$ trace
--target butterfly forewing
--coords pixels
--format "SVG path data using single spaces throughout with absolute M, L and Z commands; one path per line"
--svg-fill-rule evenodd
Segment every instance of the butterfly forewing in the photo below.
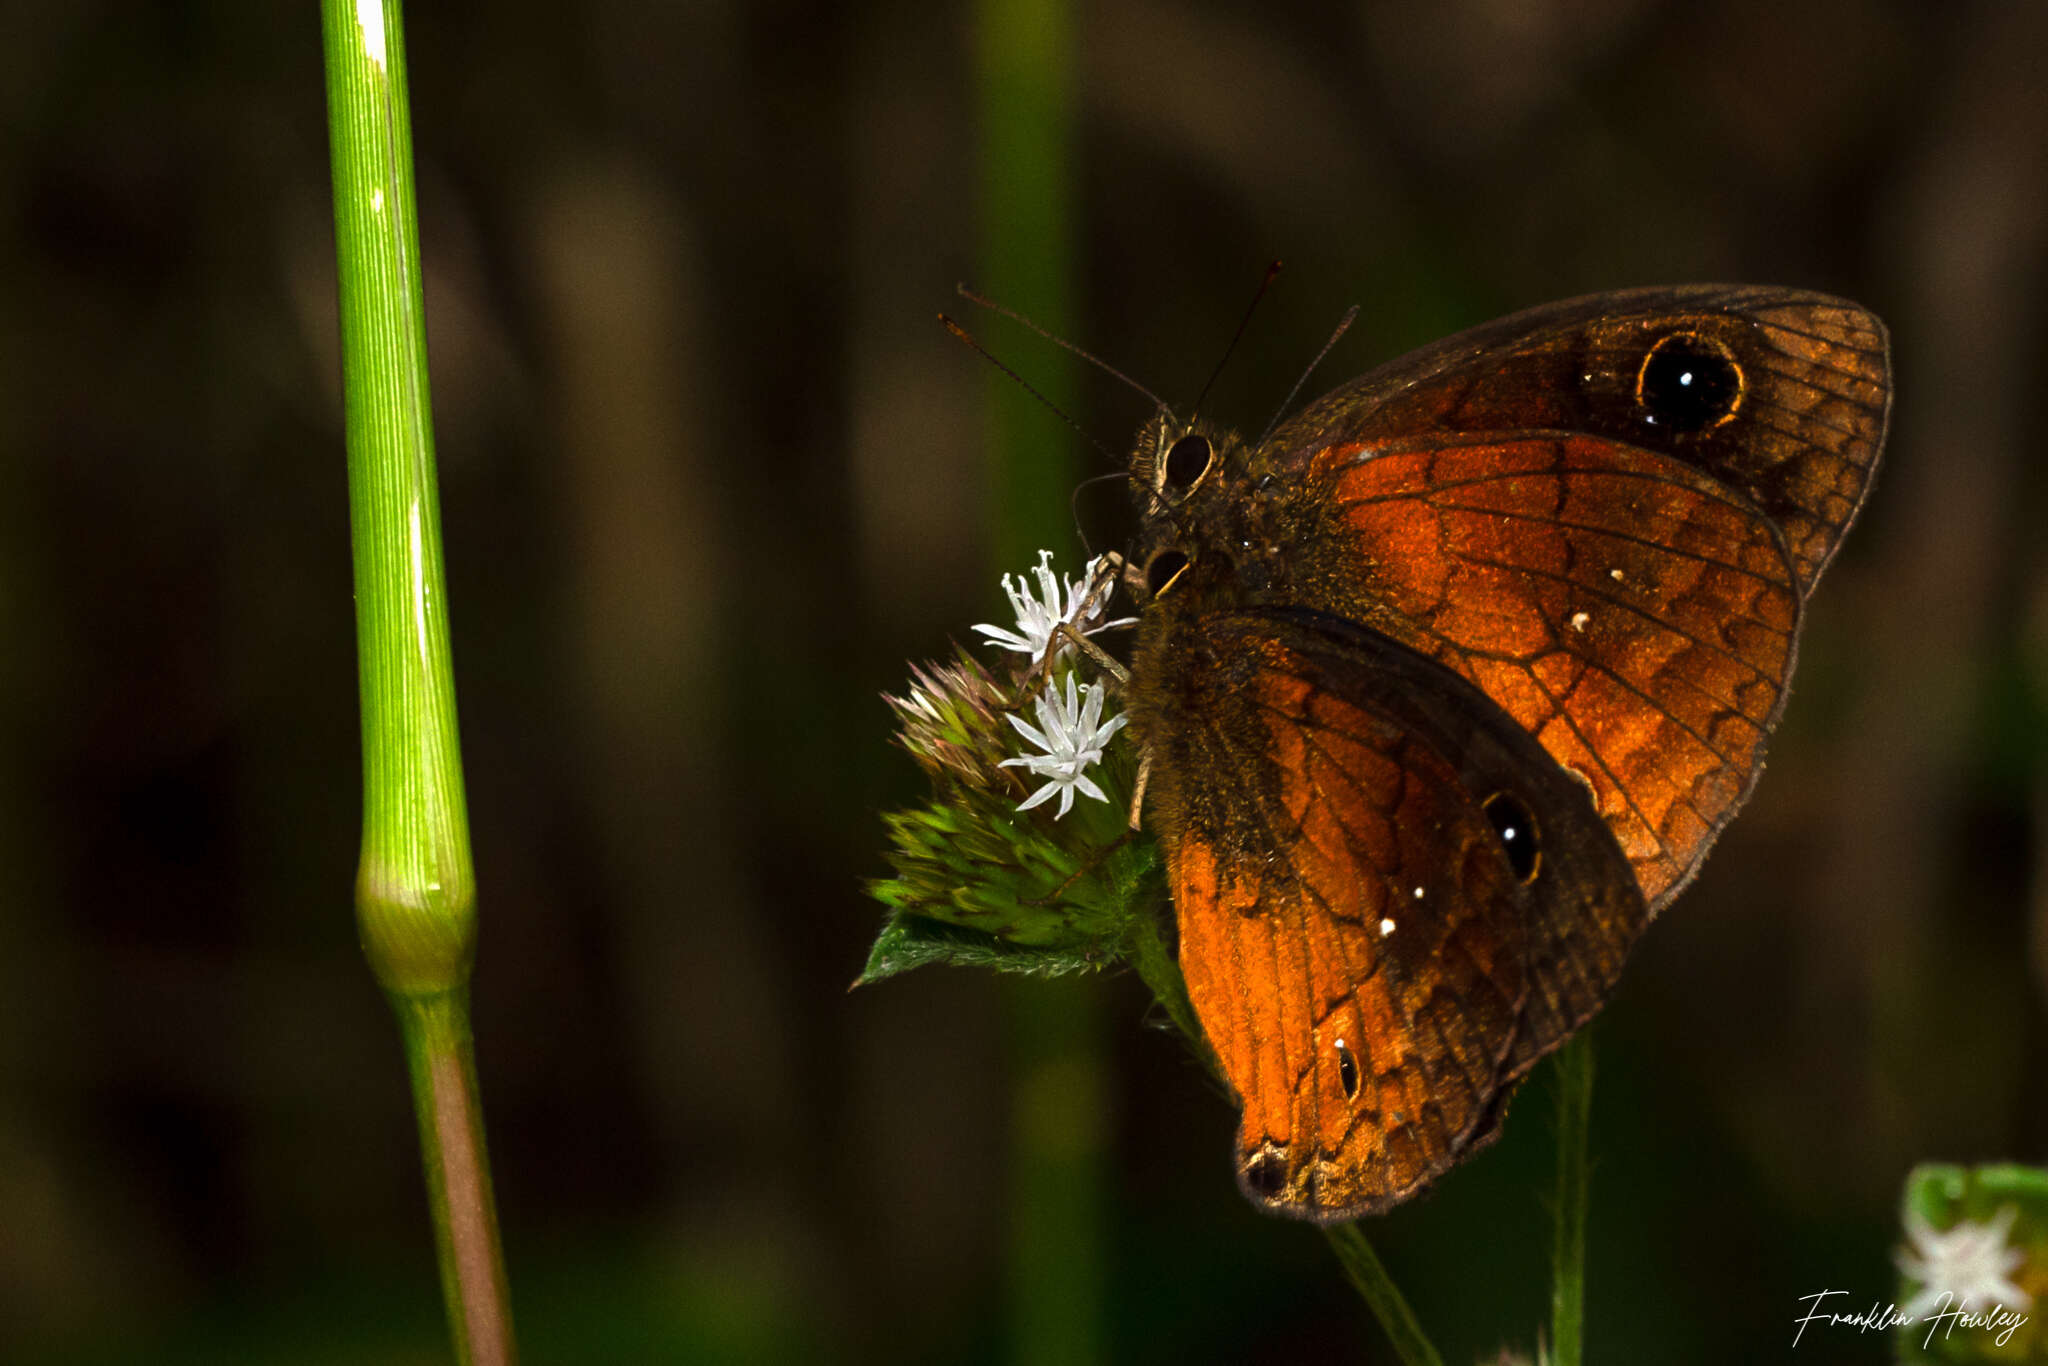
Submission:
M 1887 427 L 1891 392 L 1888 337 L 1881 321 L 1855 304 L 1823 295 L 1751 286 L 1692 286 L 1624 291 L 1561 302 L 1512 316 L 1420 350 L 1330 392 L 1281 429 L 1267 445 L 1277 468 L 1333 445 L 1441 434 L 1573 432 L 1607 438 L 1673 457 L 1714 478 L 1747 499 L 1784 532 L 1803 592 L 1810 590 L 1860 508 L 1877 465 Z
M 1686 466 L 1596 437 L 1537 437 L 1448 447 L 1435 438 L 1367 454 L 1347 445 L 1326 451 L 1329 478 L 1316 480 L 1330 558 L 1354 558 L 1356 567 L 1331 585 L 1351 600 L 1327 605 L 1366 621 L 1472 679 L 1591 789 L 1652 901 L 1680 885 L 1748 790 L 1789 671 L 1799 604 L 1789 562 L 1772 525 L 1744 502 Z
M 1889 395 L 1883 328 L 1868 313 L 1831 299 L 1776 291 L 1708 288 L 1641 292 L 1555 305 L 1441 344 L 1329 395 L 1284 429 L 1255 458 L 1254 470 L 1278 476 L 1280 515 L 1301 564 L 1343 568 L 1284 577 L 1272 594 L 1370 624 L 1472 679 L 1590 787 L 1654 906 L 1675 896 L 1752 787 L 1792 669 L 1801 603 L 1861 504 L 1884 432 Z

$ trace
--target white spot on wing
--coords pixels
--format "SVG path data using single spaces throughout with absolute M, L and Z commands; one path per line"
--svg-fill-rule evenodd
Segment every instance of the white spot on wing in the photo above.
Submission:
M 1583 633 L 1590 621 L 1590 614 L 1583 611 L 1578 611 L 1570 619 L 1570 625 L 1576 631 Z
M 1396 922 L 1389 918 L 1383 918 L 1380 922 L 1379 928 L 1383 938 L 1392 935 L 1396 928 Z

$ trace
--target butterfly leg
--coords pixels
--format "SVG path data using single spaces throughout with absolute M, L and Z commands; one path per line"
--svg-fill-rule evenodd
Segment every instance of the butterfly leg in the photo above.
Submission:
M 1148 748 L 1141 756 L 1139 768 L 1135 779 L 1132 799 L 1129 810 L 1128 829 L 1132 832 L 1138 831 L 1140 827 L 1142 808 L 1151 770 L 1152 758 L 1151 752 Z
M 1070 624 L 1063 622 L 1054 627 L 1045 652 L 1032 667 L 1017 694 L 1014 709 L 1021 711 L 1024 705 L 1037 697 L 1052 680 L 1055 661 L 1063 645 L 1072 644 L 1085 654 L 1104 671 L 1108 678 L 1107 687 L 1112 695 L 1121 695 L 1129 680 L 1128 669 Z
M 1021 713 L 1029 703 L 1040 696 L 1053 681 L 1057 661 L 1065 644 L 1071 642 L 1079 643 L 1098 662 L 1110 658 L 1069 625 L 1062 623 L 1054 628 L 1044 652 L 1024 675 L 1011 708 Z M 1117 681 L 1112 676 L 1111 691 L 1117 691 Z
M 1142 576 L 1138 574 L 1121 553 L 1107 550 L 1101 557 L 1098 569 L 1085 597 L 1085 606 L 1076 616 L 1083 621 L 1103 611 L 1120 578 L 1130 585 L 1142 586 Z M 1135 586 L 1129 589 L 1135 594 Z
M 1061 643 L 1072 644 L 1097 664 L 1112 680 L 1118 693 L 1129 683 L 1129 672 L 1123 665 L 1070 624 L 1063 622 L 1054 627 L 1044 663 L 1052 658 L 1057 652 L 1054 646 Z
M 1035 698 L 1051 680 L 1055 663 L 1064 648 L 1070 644 L 1085 654 L 1109 675 L 1117 692 L 1128 682 L 1128 671 L 1111 656 L 1090 640 L 1074 621 L 1085 622 L 1100 615 L 1120 576 L 1128 576 L 1129 565 L 1122 555 L 1112 551 L 1100 556 L 1079 606 L 1072 611 L 1073 621 L 1062 621 L 1054 626 L 1044 651 L 1031 667 L 1018 697 L 1019 704 Z M 1136 624 L 1136 617 L 1099 624 L 1095 629 L 1108 629 Z

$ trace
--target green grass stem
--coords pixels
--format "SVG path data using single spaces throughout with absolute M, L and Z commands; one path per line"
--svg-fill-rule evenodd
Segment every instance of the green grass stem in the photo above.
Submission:
M 1212 1073 L 1220 1073 L 1193 1010 L 1182 975 L 1164 940 L 1156 910 L 1144 912 L 1134 918 L 1132 930 L 1124 947 L 1124 955 L 1176 1028 Z
M 1106 1360 L 1102 1136 L 1109 1101 L 1101 1056 L 1102 1023 L 1090 983 L 1020 982 L 1007 987 L 1016 1088 L 1013 1096 L 1010 1266 L 1011 1358 L 1021 1366 L 1082 1366 Z M 1073 10 L 1062 0 L 980 0 L 974 11 L 981 192 L 981 289 L 1057 333 L 1070 328 L 1074 314 Z M 988 509 L 993 574 L 1023 571 L 1045 547 L 1069 561 L 1068 495 L 1077 477 L 1069 436 L 1020 386 L 993 370 L 988 377 Z M 1051 402 L 1071 412 L 1077 384 L 1070 356 L 1033 342 L 1038 357 L 1023 367 Z
M 1589 1136 L 1594 1067 L 1590 1030 L 1583 1030 L 1556 1053 L 1553 1065 L 1556 1111 L 1557 1182 L 1553 1214 L 1552 1295 L 1552 1366 L 1581 1366 L 1583 1346 L 1584 1266 L 1590 1175 Z
M 436 490 L 401 11 L 398 0 L 322 0 L 330 124 L 363 736 L 364 826 L 356 889 L 358 932 L 367 960 L 396 1009 L 412 1081 L 448 1316 L 458 1362 L 502 1366 L 516 1358 L 475 1074 L 467 991 L 476 938 L 475 888 L 460 759 Z
M 981 291 L 995 301 L 1027 316 L 1056 335 L 1069 336 L 1076 317 L 1074 102 L 1074 11 L 1068 0 L 980 0 L 976 7 L 980 161 Z M 993 564 L 1001 571 L 1023 571 L 1041 548 L 1052 548 L 1064 564 L 1074 541 L 1068 499 L 1080 476 L 1072 435 L 1021 386 L 992 368 L 987 378 L 990 419 L 989 502 Z M 1022 371 L 1050 402 L 1071 415 L 1077 406 L 1077 369 L 1069 354 L 1032 339 Z
M 1443 1366 L 1442 1357 L 1427 1337 L 1408 1304 L 1356 1222 L 1328 1226 L 1322 1230 L 1353 1285 L 1378 1320 L 1405 1366 Z

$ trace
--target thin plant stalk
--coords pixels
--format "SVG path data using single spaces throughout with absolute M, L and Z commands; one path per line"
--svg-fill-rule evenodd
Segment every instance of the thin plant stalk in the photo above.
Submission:
M 1107 1268 L 1102 1224 L 1106 1195 L 1104 1147 L 1108 1093 L 1100 1040 L 1104 1025 L 1099 983 L 1083 979 L 1006 982 L 1013 1069 L 1009 1210 L 1010 1356 L 1021 1366 L 1107 1362 L 1105 1322 Z
M 1212 1073 L 1219 1073 L 1219 1068 L 1195 1017 L 1182 974 L 1165 943 L 1156 911 L 1134 916 L 1132 929 L 1124 948 L 1124 956 L 1151 992 L 1156 1002 Z
M 474 1066 L 468 991 L 476 938 L 476 903 L 456 718 L 429 402 L 402 21 L 399 0 L 322 0 L 335 214 L 364 759 L 364 826 L 356 889 L 357 930 L 370 966 L 395 1007 L 410 1073 L 447 1314 L 458 1363 L 507 1366 L 517 1358 Z
M 1556 1096 L 1557 1183 L 1553 1215 L 1552 1294 L 1552 1366 L 1580 1366 L 1582 1360 L 1585 1238 L 1590 1182 L 1589 1135 L 1594 1063 L 1589 1031 L 1583 1031 L 1556 1053 L 1553 1067 Z
M 1405 1366 L 1442 1366 L 1442 1358 L 1421 1328 L 1411 1309 L 1356 1222 L 1327 1226 L 1323 1231 L 1351 1282 L 1383 1328 Z
M 1072 1000 L 1053 1000 L 1043 984 L 1026 983 L 1014 995 L 1016 1032 L 1026 1051 L 1016 1155 L 1012 1280 L 1018 1315 L 1014 1359 L 1022 1363 L 1105 1360 L 1100 1304 L 1099 1151 L 1088 1152 L 1083 1107 L 1100 1114 L 1102 1085 L 1096 1022 Z M 1072 317 L 1072 9 L 1058 0 L 982 0 L 977 9 L 983 191 L 984 293 L 1060 335 Z M 991 388 L 993 543 L 998 570 L 1020 569 L 1038 547 L 1058 544 L 1069 533 L 1062 519 L 1077 472 L 1074 461 L 1054 453 L 1068 448 L 1032 397 L 1005 377 L 992 375 Z M 1350 1225 L 1326 1231 L 1346 1270 L 1409 1366 L 1441 1366 L 1441 1360 L 1360 1230 Z M 1185 985 L 1154 923 L 1136 929 L 1125 951 L 1160 1005 L 1205 1061 L 1212 1059 L 1189 1005 Z M 1031 368 L 1032 380 L 1054 405 L 1071 414 L 1076 390 L 1072 360 L 1056 351 Z M 1044 1078 L 1061 1077 L 1069 1088 L 1065 1124 L 1046 1123 Z M 1093 1106 L 1073 1105 L 1092 1093 Z
M 1104 1302 L 1106 1279 L 1103 1134 L 1109 1099 L 1102 1057 L 1100 1004 L 1089 983 L 1032 981 L 1011 984 L 1007 996 L 1014 1073 L 1009 1266 L 1011 1358 L 1021 1366 L 1086 1365 L 1107 1360 Z M 1073 317 L 1073 46 L 1074 12 L 1063 0 L 979 0 L 974 13 L 981 184 L 981 287 L 990 297 L 1054 330 L 1065 331 Z M 990 546 L 997 571 L 1021 571 L 1039 550 L 1070 543 L 1066 498 L 1077 476 L 1070 442 L 1059 426 L 1022 388 L 993 370 L 988 377 Z M 1070 357 L 1042 344 L 1027 369 L 1052 403 L 1071 412 L 1076 385 Z
M 1348 1223 L 1324 1228 L 1326 1238 L 1355 1289 L 1375 1316 L 1406 1366 L 1442 1366 L 1442 1359 L 1358 1224 Z M 1137 919 L 1124 953 L 1159 1005 L 1213 1072 L 1218 1069 L 1194 1016 L 1179 966 L 1167 951 L 1156 920 L 1142 916 Z
M 995 302 L 1022 313 L 1057 335 L 1069 334 L 1076 313 L 1074 48 L 1077 15 L 1069 0 L 979 0 L 975 13 L 980 159 L 981 291 Z M 1072 544 L 1069 497 L 1080 472 L 1071 437 L 1024 388 L 992 368 L 987 377 L 991 443 L 988 468 L 991 553 L 997 571 L 1016 571 L 1031 563 L 1038 550 Z M 1043 395 L 1066 414 L 1076 411 L 1077 365 L 1067 353 L 1033 339 L 1025 370 Z

